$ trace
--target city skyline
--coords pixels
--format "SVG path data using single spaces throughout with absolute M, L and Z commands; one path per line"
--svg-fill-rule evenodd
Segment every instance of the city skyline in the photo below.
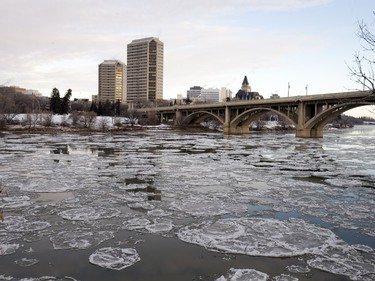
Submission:
M 37 89 L 45 95 L 50 95 L 53 86 L 63 91 L 71 87 L 75 98 L 89 98 L 98 93 L 97 65 L 104 60 L 114 59 L 126 62 L 127 53 L 126 46 L 135 38 L 156 37 L 165 43 L 164 58 L 164 77 L 163 98 L 168 99 L 183 95 L 193 85 L 211 88 L 227 87 L 236 93 L 243 79 L 246 74 L 252 89 L 267 98 L 276 93 L 282 97 L 287 95 L 289 85 L 290 95 L 317 94 L 353 90 L 362 88 L 350 79 L 348 65 L 353 65 L 353 54 L 362 49 L 360 42 L 356 35 L 359 20 L 366 21 L 371 29 L 375 25 L 370 0 L 352 1 L 315 0 L 311 1 L 298 0 L 278 1 L 274 0 L 216 1 L 214 6 L 211 1 L 158 1 L 154 0 L 136 1 L 87 1 L 3 0 L 2 5 L 5 12 L 0 19 L 0 25 L 8 27 L 0 30 L 2 41 L 0 48 L 1 55 L 0 85 L 15 85 L 27 88 Z M 366 109 L 355 109 L 363 115 L 368 115 Z

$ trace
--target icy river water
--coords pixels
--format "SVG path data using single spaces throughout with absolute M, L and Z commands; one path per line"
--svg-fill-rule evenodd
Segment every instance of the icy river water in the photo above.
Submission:
M 352 129 L 325 132 L 324 139 L 298 139 L 291 133 L 256 133 L 238 136 L 225 136 L 220 133 L 194 133 L 167 131 L 148 131 L 119 134 L 20 134 L 6 133 L 0 136 L 0 264 L 0 280 L 220 280 L 375 280 L 375 126 L 358 126 Z

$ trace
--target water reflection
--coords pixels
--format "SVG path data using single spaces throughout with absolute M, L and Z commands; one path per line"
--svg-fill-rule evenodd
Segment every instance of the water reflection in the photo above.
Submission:
M 83 147 L 77 146 L 73 144 L 63 144 L 65 145 L 60 145 L 50 150 L 50 154 L 54 154 L 75 155 L 93 155 L 102 156 L 104 157 L 109 156 L 116 155 L 117 151 L 112 147 L 89 147 L 87 146 Z
M 161 201 L 161 192 L 160 190 L 156 188 L 151 186 L 146 186 L 148 187 L 139 187 L 130 189 L 126 189 L 127 192 L 137 193 L 139 192 L 143 192 L 147 193 L 147 200 L 150 201 Z

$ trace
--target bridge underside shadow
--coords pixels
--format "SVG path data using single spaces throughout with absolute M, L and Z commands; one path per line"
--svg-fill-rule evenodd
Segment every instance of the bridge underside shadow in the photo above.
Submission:
M 229 124 L 225 124 L 224 129 L 224 134 L 242 134 L 251 132 L 250 125 L 258 120 L 264 113 L 270 112 L 274 114 L 279 116 L 284 119 L 289 123 L 294 126 L 296 126 L 296 122 L 291 117 L 287 115 L 282 112 L 272 109 L 268 108 L 255 108 L 246 111 L 242 113 L 233 119 Z

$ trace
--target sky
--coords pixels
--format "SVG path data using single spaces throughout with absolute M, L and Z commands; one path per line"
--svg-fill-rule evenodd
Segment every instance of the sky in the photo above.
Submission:
M 73 98 L 89 98 L 98 91 L 98 65 L 105 60 L 116 59 L 126 63 L 127 58 L 126 47 L 132 40 L 147 37 L 158 37 L 164 44 L 164 99 L 176 98 L 178 94 L 185 96 L 188 89 L 195 85 L 210 88 L 227 87 L 235 94 L 240 88 L 246 74 L 252 89 L 267 98 L 276 93 L 283 97 L 287 96 L 289 83 L 289 96 L 305 95 L 307 86 L 307 94 L 321 94 L 362 89 L 350 78 L 348 66 L 354 66 L 354 54 L 363 49 L 357 35 L 358 21 L 365 21 L 371 30 L 375 30 L 374 0 L 136 0 L 1 0 L 0 35 L 0 85 L 10 86 L 14 85 L 29 89 L 35 89 L 45 95 L 50 95 L 54 86 L 63 94 L 70 88 L 73 92 Z M 363 107 L 350 112 L 356 116 L 371 115 L 371 108 Z

